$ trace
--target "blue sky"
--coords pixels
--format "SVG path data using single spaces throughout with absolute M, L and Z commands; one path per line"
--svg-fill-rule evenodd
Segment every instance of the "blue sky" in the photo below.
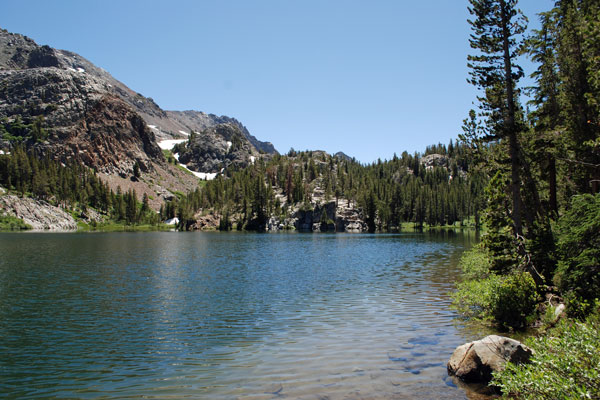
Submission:
M 321 149 L 333 153 L 341 150 L 365 163 L 392 157 L 394 153 L 423 151 L 428 144 L 445 143 L 456 137 L 477 93 L 467 82 L 466 56 L 470 51 L 467 0 L 434 0 L 423 2 L 400 0 L 344 1 L 228 0 L 200 1 L 108 0 L 70 1 L 1 0 L 0 5 L 0 27 L 29 36 L 38 43 L 76 52 L 103 68 L 133 89 L 153 99 L 164 109 L 177 110 L 193 109 L 238 118 L 258 139 L 272 142 L 281 153 L 294 149 Z M 529 18 L 531 27 L 537 25 L 536 13 L 552 8 L 552 0 L 520 0 L 520 7 Z

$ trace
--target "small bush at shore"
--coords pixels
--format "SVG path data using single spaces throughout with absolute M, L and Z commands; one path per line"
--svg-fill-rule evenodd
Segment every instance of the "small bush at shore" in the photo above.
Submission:
M 29 230 L 33 228 L 21 219 L 13 216 L 7 215 L 0 215 L 0 230 L 3 231 Z
M 452 294 L 454 308 L 467 318 L 472 318 L 491 322 L 505 329 L 511 328 L 516 329 L 526 327 L 528 321 L 534 318 L 538 299 L 535 283 L 528 273 L 517 271 L 507 275 L 499 275 L 491 272 L 491 262 L 486 252 L 479 246 L 465 253 L 461 261 L 464 280 L 457 285 L 457 291 Z
M 515 397 L 522 399 L 600 399 L 600 319 L 597 313 L 584 322 L 578 322 L 570 320 L 564 320 L 554 329 L 542 337 L 530 339 L 525 343 L 535 351 L 530 364 L 520 365 L 508 364 L 505 370 L 495 374 L 492 384 L 500 387 L 505 396 Z

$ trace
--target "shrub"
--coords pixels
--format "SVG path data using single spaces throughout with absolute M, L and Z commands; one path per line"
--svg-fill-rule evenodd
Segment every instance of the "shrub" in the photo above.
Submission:
M 492 292 L 492 296 L 490 313 L 494 321 L 503 328 L 522 328 L 527 326 L 527 321 L 535 315 L 538 297 L 534 280 L 528 272 L 517 272 L 510 275 L 503 277 L 499 285 L 494 288 Z
M 21 219 L 13 216 L 2 214 L 0 214 L 0 231 L 7 230 L 11 231 L 20 230 L 28 230 L 33 228 Z
M 493 385 L 500 387 L 505 396 L 516 397 L 520 399 L 596 399 L 600 398 L 600 326 L 598 316 L 596 315 L 588 319 L 586 323 L 564 320 L 553 330 L 543 337 L 527 340 L 526 344 L 535 351 L 530 364 L 516 365 L 509 363 L 504 371 L 494 373 Z
M 460 262 L 463 270 L 463 281 L 457 285 L 457 291 L 452 294 L 453 302 L 453 307 L 465 317 L 492 322 L 502 328 L 522 328 L 526 326 L 528 319 L 534 316 L 537 304 L 537 297 L 536 286 L 531 276 L 525 272 L 516 272 L 509 275 L 498 275 L 492 272 L 493 264 L 487 252 L 481 247 L 476 247 L 463 255 Z
M 491 320 L 492 316 L 490 311 L 493 307 L 494 289 L 500 285 L 502 278 L 497 275 L 493 274 L 483 279 L 478 279 L 468 280 L 461 282 L 457 285 L 457 291 L 452 294 L 453 306 L 460 314 L 467 318 L 482 320 Z

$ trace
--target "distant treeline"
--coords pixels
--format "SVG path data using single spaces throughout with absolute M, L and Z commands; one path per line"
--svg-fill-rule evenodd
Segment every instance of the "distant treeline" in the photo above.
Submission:
M 285 155 L 277 155 L 268 161 L 259 160 L 252 166 L 239 170 L 232 170 L 183 197 L 174 200 L 166 204 L 162 212 L 163 218 L 178 216 L 184 228 L 194 223 L 194 215 L 200 210 L 217 213 L 226 218 L 237 214 L 238 229 L 257 229 L 263 226 L 270 216 L 285 217 L 298 207 L 311 208 L 315 202 L 314 196 L 318 195 L 321 202 L 344 201 L 356 204 L 361 209 L 370 231 L 395 231 L 405 222 L 412 222 L 418 226 L 429 225 L 449 225 L 466 221 L 471 216 L 478 225 L 480 212 L 483 208 L 483 189 L 487 182 L 482 174 L 469 174 L 469 161 L 464 147 L 451 141 L 448 146 L 440 144 L 428 147 L 424 155 L 403 153 L 389 161 L 378 161 L 366 166 L 354 160 L 332 156 L 320 151 L 297 152 L 292 149 Z M 422 163 L 422 156 L 438 154 L 441 161 L 428 166 Z

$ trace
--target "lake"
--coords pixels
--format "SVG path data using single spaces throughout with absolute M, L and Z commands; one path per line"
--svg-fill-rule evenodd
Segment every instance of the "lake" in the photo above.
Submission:
M 455 347 L 476 337 L 449 308 L 448 294 L 460 273 L 457 263 L 461 253 L 475 242 L 474 233 L 409 233 L 382 235 L 352 234 L 283 234 L 154 232 L 150 233 L 14 233 L 0 233 L 0 398 L 41 398 L 122 399 L 126 398 L 175 399 L 464 399 L 467 395 L 447 377 L 446 363 Z

